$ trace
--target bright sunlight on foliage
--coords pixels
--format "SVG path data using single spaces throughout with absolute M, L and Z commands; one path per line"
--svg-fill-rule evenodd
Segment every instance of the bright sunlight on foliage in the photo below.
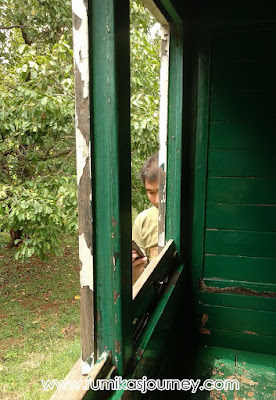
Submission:
M 0 225 L 1 231 L 13 234 L 11 245 L 21 243 L 17 250 L 16 257 L 23 260 L 35 254 L 43 259 L 47 258 L 47 253 L 60 254 L 59 238 L 64 234 L 74 232 L 77 228 L 77 203 L 74 126 L 74 97 L 71 2 L 67 0 L 31 0 L 26 3 L 18 0 L 4 0 L 1 5 L 0 22 L 0 170 Z M 146 198 L 139 177 L 139 171 L 144 160 L 158 149 L 159 78 L 160 60 L 160 38 L 151 36 L 152 28 L 155 22 L 140 1 L 130 1 L 131 74 L 131 123 L 132 159 L 132 206 L 140 212 L 146 205 Z
M 132 153 L 131 157 L 132 161 L 132 205 L 137 211 L 141 211 L 149 205 L 139 176 L 140 169 L 146 158 L 158 151 L 159 115 L 159 83 L 160 61 L 160 36 L 157 32 L 153 37 L 152 29 L 156 22 L 147 9 L 144 8 L 141 1 L 131 1 L 130 24 L 130 40 L 131 76 L 130 80 L 131 86 L 131 137 Z

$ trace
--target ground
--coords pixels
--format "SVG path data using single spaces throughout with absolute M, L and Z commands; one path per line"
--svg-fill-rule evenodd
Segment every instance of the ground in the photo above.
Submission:
M 0 394 L 1 400 L 34 399 L 48 400 L 53 393 L 44 391 L 40 379 L 63 379 L 80 356 L 79 290 L 78 238 L 74 236 L 64 238 L 63 245 L 65 252 L 63 257 L 50 256 L 49 262 L 41 262 L 37 257 L 32 257 L 28 262 L 20 263 L 14 259 L 14 249 L 1 248 L 0 253 Z

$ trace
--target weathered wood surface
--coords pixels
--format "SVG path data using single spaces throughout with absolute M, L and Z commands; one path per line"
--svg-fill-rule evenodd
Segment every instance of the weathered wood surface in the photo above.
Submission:
M 167 250 L 172 246 L 173 242 L 174 241 L 170 240 L 156 258 L 153 259 L 148 265 L 145 269 L 145 271 L 140 276 L 133 286 L 132 293 L 132 298 L 135 299 L 138 294 L 147 281 L 151 278 L 153 271 L 157 268 L 159 264 L 166 254 Z
M 239 383 L 239 390 L 217 390 L 213 389 L 211 392 L 203 391 L 199 391 L 190 397 L 197 400 L 218 399 L 230 400 L 247 399 L 260 399 L 269 400 L 275 398 L 275 357 L 267 355 L 241 351 L 237 351 L 225 348 L 210 347 L 206 347 L 200 349 L 196 363 L 194 378 L 218 380 L 223 380 L 228 379 L 232 380 L 236 379 Z
M 88 4 L 87 0 L 78 1 L 72 0 L 73 26 L 74 50 L 75 88 L 75 106 L 76 114 L 75 118 L 76 132 L 77 173 L 78 195 L 79 223 L 79 246 L 81 297 L 81 324 L 83 373 L 88 373 L 93 365 L 94 351 L 94 315 L 93 306 L 94 302 L 93 285 L 93 263 L 92 214 L 91 161 L 90 122 L 89 89 L 89 59 L 88 55 L 89 51 L 88 42 Z

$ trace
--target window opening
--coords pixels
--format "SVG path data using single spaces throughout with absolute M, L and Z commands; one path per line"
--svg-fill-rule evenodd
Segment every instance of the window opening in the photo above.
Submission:
M 144 252 L 147 258 L 147 263 L 157 257 L 158 253 L 165 245 L 166 180 L 167 146 L 168 73 L 169 53 L 169 27 L 168 23 L 152 1 L 143 1 L 130 1 L 130 72 L 131 94 L 131 144 L 132 180 L 132 207 L 133 239 Z M 133 265 L 133 284 L 144 270 L 145 264 Z

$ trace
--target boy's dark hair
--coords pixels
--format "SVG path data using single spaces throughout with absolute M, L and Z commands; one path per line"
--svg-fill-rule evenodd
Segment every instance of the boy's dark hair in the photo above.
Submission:
M 141 169 L 140 174 L 143 183 L 145 186 L 145 179 L 150 182 L 154 182 L 154 181 L 158 180 L 159 172 L 158 153 L 155 153 L 147 159 Z

